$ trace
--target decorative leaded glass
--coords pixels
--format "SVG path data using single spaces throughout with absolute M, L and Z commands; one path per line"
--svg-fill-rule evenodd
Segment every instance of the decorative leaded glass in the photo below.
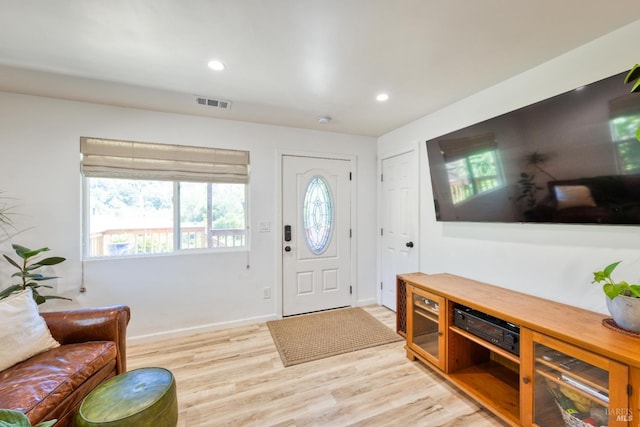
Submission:
M 314 176 L 309 183 L 306 190 L 303 206 L 303 222 L 307 245 L 314 254 L 320 254 L 325 251 L 329 243 L 331 237 L 333 226 L 333 208 L 330 191 L 326 180 L 320 176 Z

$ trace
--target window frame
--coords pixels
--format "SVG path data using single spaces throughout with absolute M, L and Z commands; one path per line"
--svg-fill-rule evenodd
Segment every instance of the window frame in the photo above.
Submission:
M 244 245 L 240 246 L 226 247 L 188 248 L 182 248 L 181 241 L 180 202 L 180 182 L 188 182 L 186 181 L 170 181 L 172 184 L 172 200 L 173 250 L 165 252 L 128 254 L 122 255 L 90 255 L 91 241 L 90 218 L 90 187 L 88 177 L 81 175 L 82 183 L 82 228 L 83 232 L 82 239 L 82 257 L 83 261 L 91 261 L 96 260 L 159 257 L 193 254 L 246 252 L 250 251 L 251 240 L 250 227 L 250 203 L 249 199 L 250 189 L 250 183 L 228 183 L 233 184 L 244 185 L 244 215 L 245 219 L 244 238 Z M 106 177 L 103 179 L 119 179 L 115 177 Z M 151 180 L 139 179 L 142 181 L 161 181 L 159 180 Z M 208 182 L 201 182 L 205 184 Z

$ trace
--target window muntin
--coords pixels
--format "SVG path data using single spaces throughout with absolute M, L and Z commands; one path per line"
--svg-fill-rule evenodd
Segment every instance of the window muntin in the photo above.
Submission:
M 322 254 L 327 248 L 330 241 L 333 229 L 333 206 L 328 184 L 324 178 L 320 176 L 314 176 L 310 181 L 306 190 L 303 205 L 303 222 L 307 246 L 315 254 Z
M 169 253 L 184 249 L 225 248 L 241 248 L 246 246 L 246 185 L 225 183 L 176 183 L 169 181 L 151 181 L 111 178 L 87 177 L 87 188 L 89 244 L 86 253 L 86 257 L 101 257 Z

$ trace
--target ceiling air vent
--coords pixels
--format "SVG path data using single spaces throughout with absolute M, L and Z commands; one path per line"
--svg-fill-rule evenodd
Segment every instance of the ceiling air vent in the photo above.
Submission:
M 198 104 L 206 106 L 218 108 L 227 110 L 231 109 L 231 101 L 219 99 L 201 97 L 197 97 L 196 100 Z

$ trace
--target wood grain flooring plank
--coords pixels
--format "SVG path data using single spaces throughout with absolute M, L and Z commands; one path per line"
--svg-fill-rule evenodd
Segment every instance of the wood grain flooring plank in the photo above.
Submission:
M 357 351 L 288 367 L 283 366 L 265 323 L 219 330 L 173 339 L 131 345 L 128 349 L 128 369 L 150 366 L 159 366 L 171 370 L 176 378 L 179 408 L 179 427 L 256 426 L 264 427 L 341 426 L 375 427 L 380 426 L 471 426 L 476 427 L 505 426 L 502 422 L 419 362 L 411 362 L 406 357 L 403 341 Z M 395 329 L 395 312 L 380 306 L 366 306 L 365 310 L 390 328 Z

